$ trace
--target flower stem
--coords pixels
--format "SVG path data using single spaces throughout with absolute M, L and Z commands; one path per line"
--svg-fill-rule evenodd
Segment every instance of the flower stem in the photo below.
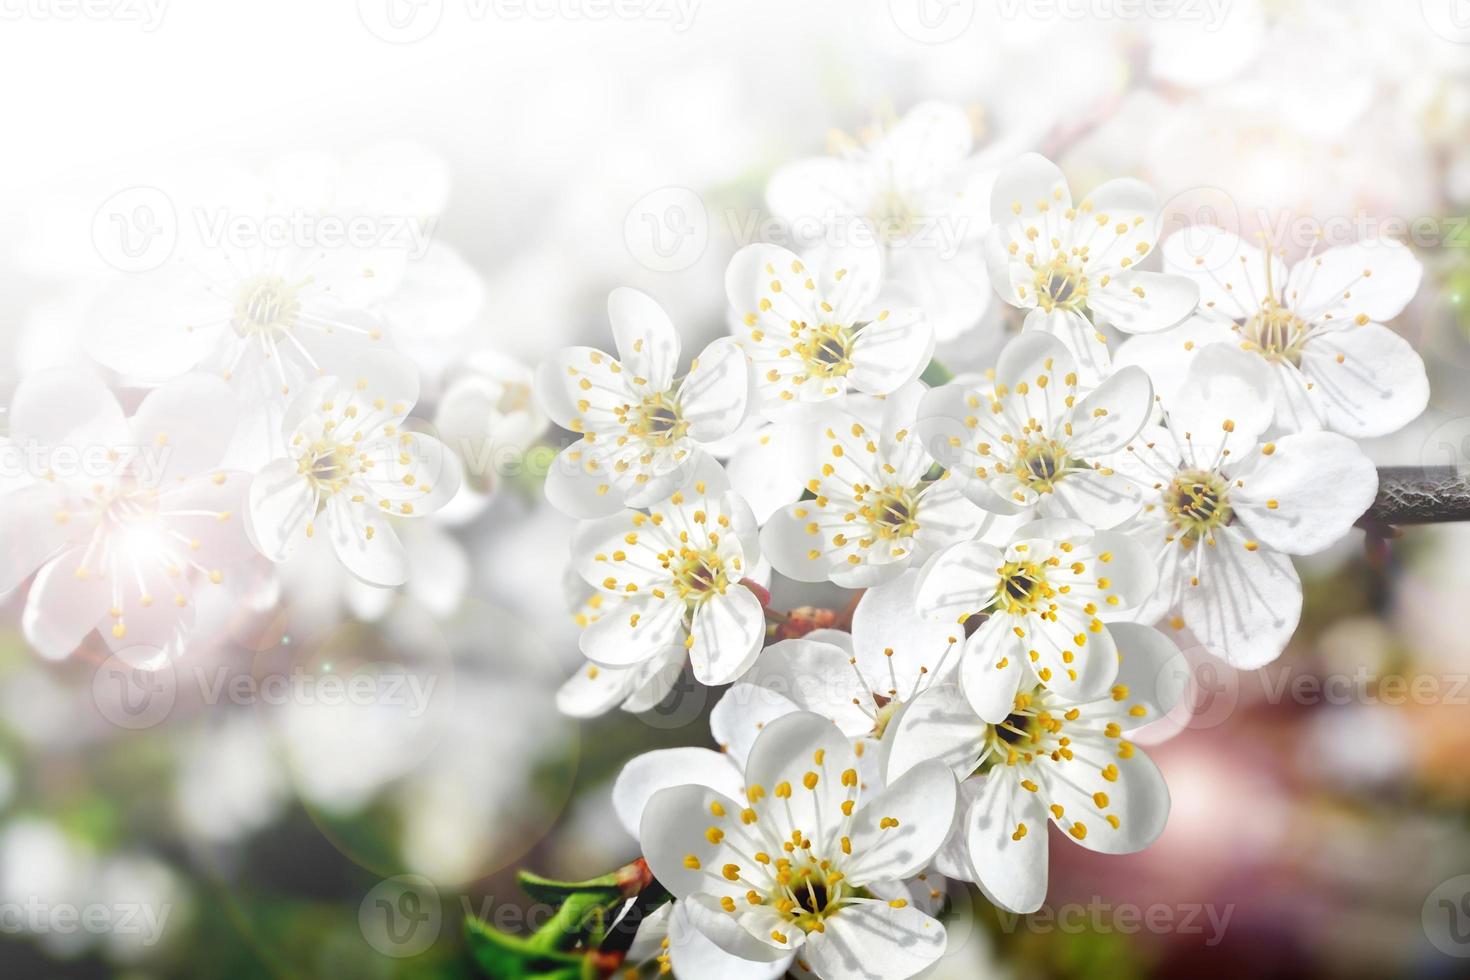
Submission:
M 1367 527 L 1380 529 L 1400 525 L 1447 523 L 1470 521 L 1470 475 L 1453 466 L 1427 467 L 1379 467 L 1379 488 L 1377 498 L 1359 523 Z

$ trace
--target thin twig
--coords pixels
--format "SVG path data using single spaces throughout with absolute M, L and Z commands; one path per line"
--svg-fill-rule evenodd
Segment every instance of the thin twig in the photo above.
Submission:
M 1379 469 L 1379 492 L 1373 504 L 1360 522 L 1366 526 L 1383 528 L 1395 526 L 1470 521 L 1470 475 L 1450 466 L 1432 467 L 1384 467 Z

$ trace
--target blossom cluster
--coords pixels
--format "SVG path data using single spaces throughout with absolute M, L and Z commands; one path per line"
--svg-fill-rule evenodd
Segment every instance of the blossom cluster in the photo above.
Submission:
M 545 487 L 550 502 L 580 522 L 571 549 L 585 666 L 560 690 L 559 705 L 572 716 L 651 709 L 686 675 L 724 691 L 709 720 L 718 751 L 694 747 L 646 753 L 626 765 L 613 790 L 617 814 L 676 903 L 647 921 L 631 955 L 685 976 L 905 977 L 923 972 L 945 952 L 940 910 L 949 878 L 974 883 L 999 908 L 1034 911 L 1046 897 L 1049 828 L 1098 853 L 1134 853 L 1161 835 L 1169 809 L 1169 790 L 1133 734 L 1173 709 L 1188 676 L 1179 643 L 1195 644 L 1239 669 L 1259 667 L 1281 656 L 1300 618 L 1303 590 L 1291 558 L 1320 552 L 1344 538 L 1376 497 L 1377 472 L 1354 440 L 1396 431 L 1424 410 L 1429 390 L 1421 358 L 1386 325 L 1415 295 L 1422 269 L 1406 246 L 1378 239 L 1311 252 L 1288 268 L 1283 250 L 1204 225 L 1159 240 L 1159 204 L 1145 183 L 1120 178 L 1076 199 L 1058 167 L 1032 152 L 997 167 L 971 150 L 968 121 L 960 110 L 925 104 L 871 143 L 778 171 L 767 192 L 773 209 L 870 229 L 799 253 L 769 243 L 742 247 L 726 269 L 730 332 L 683 365 L 678 331 L 652 297 L 621 288 L 608 301 L 615 352 L 571 347 L 542 365 L 535 384 L 547 416 L 579 437 L 558 458 Z M 933 362 L 935 344 L 975 326 L 991 288 L 1023 321 L 986 372 L 950 378 Z M 846 590 L 850 615 L 806 632 L 771 603 L 801 582 Z M 935 226 L 964 231 L 941 255 L 916 244 Z

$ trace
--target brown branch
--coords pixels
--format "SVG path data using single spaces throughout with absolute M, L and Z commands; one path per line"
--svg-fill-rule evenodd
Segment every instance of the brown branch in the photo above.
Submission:
M 1379 469 L 1379 488 L 1377 498 L 1359 523 L 1366 526 L 1387 527 L 1392 526 L 1470 521 L 1470 473 L 1463 473 L 1453 466 L 1435 467 L 1384 467 Z

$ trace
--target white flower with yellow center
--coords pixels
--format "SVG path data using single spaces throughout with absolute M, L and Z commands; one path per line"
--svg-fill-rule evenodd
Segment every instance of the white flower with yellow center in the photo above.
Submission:
M 641 713 L 656 708 L 675 687 L 683 676 L 689 657 L 682 643 L 674 643 L 649 658 L 626 667 L 612 667 L 587 661 L 558 690 L 556 699 L 558 710 L 571 717 L 597 717 L 617 707 L 631 713 Z M 586 583 L 574 570 L 567 569 L 567 586 L 573 600 L 573 621 L 584 630 L 606 615 L 614 614 L 623 602 L 622 598 Z
M 1428 403 L 1429 386 L 1422 358 L 1407 341 L 1382 323 L 1398 315 L 1413 298 L 1422 278 L 1422 266 L 1408 247 L 1388 239 L 1369 240 L 1308 255 L 1289 270 L 1278 254 L 1251 245 L 1230 232 L 1210 226 L 1194 226 L 1170 237 L 1162 246 L 1165 268 L 1196 280 L 1201 290 L 1201 314 L 1160 335 L 1131 339 L 1118 350 L 1119 363 L 1140 365 L 1149 371 L 1167 404 L 1200 350 L 1221 342 L 1256 354 L 1269 369 L 1277 429 L 1288 431 L 1327 429 L 1360 438 L 1390 434 L 1417 418 Z
M 326 377 L 310 384 L 287 408 L 283 432 L 286 454 L 261 468 L 250 489 L 250 530 L 260 552 L 275 562 L 290 558 L 306 539 L 325 532 L 337 557 L 349 571 L 371 586 L 390 587 L 404 583 L 408 573 L 408 556 L 393 526 L 393 519 L 418 519 L 443 507 L 455 495 L 460 483 L 459 461 L 435 438 L 405 428 L 405 419 L 418 397 L 414 367 L 395 358 L 363 358 L 363 371 L 355 378 Z
M 849 588 L 873 586 L 892 579 L 946 545 L 971 538 L 985 526 L 988 515 L 966 499 L 959 486 L 945 476 L 931 479 L 932 460 L 915 430 L 916 414 L 925 389 L 917 382 L 888 397 L 881 405 L 854 402 L 815 413 L 816 459 L 804 459 L 806 488 L 812 498 L 781 507 L 767 522 L 761 534 L 763 552 L 776 570 L 799 581 L 830 581 Z
M 47 658 L 71 654 L 95 628 L 110 648 L 135 666 L 157 666 L 184 651 L 194 625 L 196 590 L 221 582 L 227 569 L 253 554 L 242 517 L 249 474 L 216 469 L 234 427 L 231 395 L 221 380 L 204 375 L 186 375 L 148 393 L 130 419 L 98 377 L 88 372 L 61 369 L 33 374 L 18 385 L 9 411 L 10 437 L 0 448 L 5 471 L 0 481 L 0 535 L 6 543 L 0 565 L 0 594 L 9 593 L 35 572 L 21 618 L 26 640 Z
M 726 292 L 738 324 L 733 330 L 753 362 L 754 381 L 767 412 L 791 403 L 826 401 L 851 391 L 875 395 L 887 394 L 918 378 L 932 356 L 934 341 L 932 329 L 919 308 L 885 308 L 877 305 L 883 283 L 882 258 L 877 246 L 823 249 L 806 260 L 777 245 L 759 244 L 745 247 L 735 254 L 726 270 Z
M 1023 681 L 1032 676 L 1060 696 L 1077 702 L 1101 696 L 1113 683 L 1118 664 L 1116 643 L 1105 620 L 1121 619 L 1153 592 L 1157 579 L 1144 547 L 1120 532 L 1099 532 L 1080 521 L 1042 520 L 1020 527 L 1002 549 L 980 541 L 952 545 L 928 563 L 918 587 L 919 612 L 970 629 L 961 660 L 959 681 L 976 714 L 993 724 L 1005 718 Z
M 1150 623 L 1172 614 L 1175 628 L 1186 627 L 1214 654 L 1243 669 L 1259 667 L 1278 658 L 1298 624 L 1302 600 L 1301 582 L 1288 555 L 1313 555 L 1343 538 L 1376 498 L 1377 470 L 1351 438 L 1324 431 L 1303 432 L 1263 442 L 1274 412 L 1268 366 L 1254 354 L 1233 346 L 1212 345 L 1197 356 L 1173 401 L 1166 402 L 1167 428 L 1149 427 L 1112 462 L 1148 488 L 1141 514 L 1120 529 L 1146 548 L 1159 576 L 1158 590 L 1138 609 L 1137 620 Z
M 720 948 L 741 959 L 788 965 L 823 978 L 904 978 L 917 975 L 944 954 L 944 926 L 902 898 L 884 900 L 872 890 L 921 873 L 950 832 L 955 814 L 955 779 L 941 761 L 922 763 L 884 790 L 865 800 L 851 743 L 828 719 L 801 711 L 772 721 L 755 741 L 744 769 L 741 793 L 731 793 L 696 784 L 664 788 L 650 797 L 640 821 L 640 839 L 649 867 L 680 903 L 692 926 Z
M 990 723 L 974 714 L 962 692 L 951 686 L 938 686 L 922 694 L 894 720 L 887 760 L 887 778 L 898 781 L 915 767 L 941 760 L 962 780 L 960 814 L 953 836 L 935 865 L 945 874 L 977 882 L 993 903 L 1018 914 L 1034 911 L 1046 897 L 1048 869 L 1047 820 L 1085 847 L 1106 854 L 1132 853 L 1148 846 L 1163 832 L 1169 809 L 1169 792 L 1159 769 L 1125 737 L 1134 729 L 1166 715 L 1183 689 L 1176 679 L 1188 670 L 1177 647 L 1158 631 L 1134 623 L 1111 625 L 1120 663 L 1114 684 L 1100 696 L 1076 702 L 1063 699 L 1028 675 L 1004 718 Z
M 558 424 L 582 436 L 558 456 L 547 476 L 545 491 L 550 502 L 565 513 L 583 519 L 607 516 L 624 507 L 645 507 L 686 486 L 710 458 L 702 446 L 733 434 L 745 417 L 750 385 L 748 363 L 737 345 L 726 339 L 710 345 L 692 364 L 688 375 L 676 382 L 680 353 L 679 336 L 664 311 L 647 294 L 621 287 L 609 295 L 608 309 L 619 357 L 586 347 L 565 348 L 542 365 L 537 377 L 537 392 L 548 415 Z
M 1153 408 L 1152 387 L 1146 374 L 1136 367 L 1117 370 L 1092 391 L 1080 386 L 1077 361 L 1059 339 L 1040 332 L 1017 336 L 1003 348 L 989 385 L 978 387 L 953 383 L 927 393 L 920 407 L 917 429 L 929 450 L 949 471 L 951 480 L 977 505 L 995 513 L 1012 515 L 1032 511 L 1043 517 L 1077 518 L 1100 528 L 1113 527 L 1137 512 L 1141 491 L 1130 479 L 1098 461 L 1123 447 L 1145 425 Z
M 993 224 L 987 236 L 986 255 L 992 283 L 1005 301 L 1027 311 L 1024 329 L 1045 331 L 1059 337 L 1075 354 L 1087 382 L 1106 376 L 1110 358 L 1105 338 L 1094 323 L 1106 323 L 1125 333 L 1151 333 L 1173 326 L 1194 310 L 1200 296 L 1197 286 L 1185 277 L 1142 270 L 1139 266 L 1152 250 L 1158 235 L 1159 207 L 1150 187 L 1134 179 L 1120 179 L 1104 183 L 1074 206 L 1066 179 L 1054 163 L 1035 153 L 1025 154 L 1002 170 L 993 187 L 991 210 Z
M 753 574 L 760 555 L 757 525 L 745 502 L 725 489 L 723 475 L 714 467 L 707 478 L 698 474 L 688 491 L 676 491 L 644 512 L 631 510 L 580 525 L 572 540 L 573 565 L 580 576 L 610 600 L 619 600 L 581 634 L 580 649 L 593 665 L 624 670 L 657 658 L 662 664 L 671 648 L 686 650 L 697 680 L 706 685 L 728 684 L 746 670 L 759 652 L 765 636 L 765 611 L 759 598 L 742 581 Z
M 982 243 L 989 224 L 989 191 L 995 168 L 987 155 L 973 156 L 974 124 L 970 115 L 958 106 L 929 101 L 914 107 L 901 119 L 860 141 L 845 137 L 834 146 L 835 155 L 798 161 L 776 170 L 766 188 L 766 199 L 774 215 L 797 232 L 820 229 L 818 233 L 832 243 L 874 240 L 883 246 L 887 290 L 907 297 L 930 315 L 938 340 L 950 340 L 978 322 L 990 303 L 991 291 L 983 269 Z

